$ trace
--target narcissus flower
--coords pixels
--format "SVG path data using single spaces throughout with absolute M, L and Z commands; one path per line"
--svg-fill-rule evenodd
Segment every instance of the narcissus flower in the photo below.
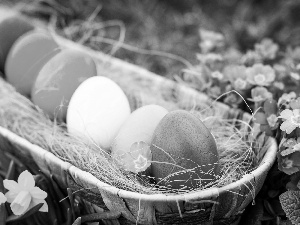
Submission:
M 6 196 L 1 192 L 0 193 L 0 205 L 6 202 L 7 200 Z
M 18 177 L 18 182 L 11 180 L 4 179 L 3 183 L 4 187 L 9 191 L 5 195 L 7 202 L 11 203 L 10 207 L 12 211 L 15 215 L 22 215 L 31 208 L 41 203 L 44 203 L 42 207 L 38 211 L 44 212 L 48 212 L 48 206 L 45 200 L 47 193 L 39 188 L 40 187 L 35 187 L 35 181 L 32 174 L 26 170 L 20 174 L 19 179 Z
M 275 73 L 274 69 L 270 66 L 266 65 L 263 65 L 259 63 L 252 66 L 247 69 L 248 76 L 247 77 L 247 81 L 251 84 L 261 86 L 269 86 L 275 79 Z

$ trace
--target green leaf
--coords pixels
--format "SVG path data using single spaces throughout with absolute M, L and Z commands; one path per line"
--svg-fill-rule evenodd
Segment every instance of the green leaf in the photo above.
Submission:
M 246 210 L 243 214 L 241 220 L 239 224 L 248 225 L 260 225 L 263 217 L 264 211 L 263 204 L 261 199 L 257 199 L 256 202 L 256 204 L 254 205 L 249 204 L 249 205 L 246 209 Z
M 14 180 L 15 175 L 16 171 L 16 164 L 14 160 L 11 160 L 9 166 L 7 173 L 5 178 L 9 180 Z
M 75 216 L 74 201 L 74 197 L 71 189 L 69 188 L 67 188 L 67 191 L 70 203 L 70 207 L 72 215 L 72 220 L 75 220 Z
M 267 115 L 267 116 L 271 116 L 269 115 L 273 114 L 277 115 L 278 109 L 277 102 L 273 99 L 267 99 L 264 103 L 264 104 L 263 108 Z
M 30 216 L 39 211 L 39 210 L 43 205 L 45 203 L 40 203 L 38 204 L 26 212 L 25 214 L 21 215 L 12 215 L 7 218 L 6 223 L 9 224 L 9 223 L 22 220 Z
M 6 209 L 5 204 L 1 204 L 0 207 L 0 225 L 5 225 L 6 223 L 7 213 Z
M 255 123 L 264 124 L 268 124 L 267 118 L 265 114 L 266 113 L 261 112 L 257 112 L 254 116 L 253 122 L 254 121 Z
M 287 218 L 295 225 L 300 223 L 300 191 L 287 191 L 282 194 L 279 197 L 280 202 L 283 209 L 286 214 Z

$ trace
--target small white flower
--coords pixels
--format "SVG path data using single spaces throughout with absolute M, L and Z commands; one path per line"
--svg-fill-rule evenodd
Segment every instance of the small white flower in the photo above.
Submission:
M 275 81 L 273 84 L 273 86 L 279 88 L 277 89 L 283 90 L 285 86 L 284 87 L 284 83 Z
M 23 215 L 26 211 L 40 203 L 44 203 L 42 207 L 38 211 L 44 212 L 48 212 L 48 206 L 45 200 L 47 193 L 39 188 L 40 187 L 35 187 L 35 182 L 32 174 L 26 170 L 20 174 L 19 179 L 18 177 L 18 182 L 11 180 L 6 179 L 3 181 L 4 187 L 9 191 L 5 195 L 7 202 L 11 203 L 10 207 L 12 211 L 15 215 Z
M 246 80 L 245 80 L 238 78 L 234 81 L 234 87 L 238 88 L 238 89 L 242 90 L 246 89 L 247 85 L 247 84 Z
M 248 78 L 247 76 L 247 81 L 251 84 L 261 86 L 270 86 L 270 85 L 275 79 L 275 73 L 274 69 L 270 66 L 268 65 L 264 65 L 259 63 L 257 64 L 256 64 L 251 67 L 247 68 Z
M 225 77 L 224 76 L 221 72 L 217 71 L 215 71 L 211 73 L 211 75 L 214 79 L 215 78 L 219 80 L 221 80 Z
M 300 110 L 298 109 L 291 110 L 287 109 L 286 109 L 281 112 L 279 117 L 277 118 L 281 118 L 285 120 L 281 125 L 280 128 L 281 130 L 287 132 L 285 133 L 289 134 L 298 127 L 299 129 L 300 127 Z
M 295 92 L 292 92 L 288 93 L 284 93 L 278 100 L 278 105 L 279 105 L 283 102 L 289 102 L 296 98 L 296 94 Z
M 293 79 L 298 80 L 300 80 L 300 75 L 298 73 L 292 72 L 291 71 L 290 75 Z
M 127 171 L 130 171 L 134 173 L 138 173 L 144 171 L 151 165 L 152 155 L 149 144 L 143 141 L 138 141 L 140 142 L 135 142 L 131 145 L 130 150 L 126 152 L 127 151 L 114 152 L 112 153 L 112 157 L 118 165 L 122 168 Z
M 275 114 L 271 114 L 268 118 L 267 116 L 267 120 L 270 127 L 274 127 L 275 126 L 278 119 L 276 115 Z
M 7 200 L 6 196 L 1 192 L 0 193 L 0 205 L 6 202 Z

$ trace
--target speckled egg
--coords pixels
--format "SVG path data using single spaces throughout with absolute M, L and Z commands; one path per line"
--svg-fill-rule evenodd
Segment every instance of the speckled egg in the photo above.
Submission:
M 57 44 L 48 32 L 40 30 L 33 30 L 24 34 L 18 38 L 9 51 L 5 65 L 5 72 L 7 80 L 10 83 L 15 87 L 17 91 L 26 96 L 30 96 L 33 85 L 40 70 L 46 62 L 59 52 L 59 48 Z
M 152 172 L 158 185 L 173 189 L 190 190 L 202 187 L 214 179 L 219 174 L 219 158 L 216 143 L 214 138 L 202 121 L 187 111 L 181 110 L 176 110 L 167 114 L 161 121 L 155 129 L 150 148 L 152 152 Z
M 123 91 L 115 82 L 108 78 L 99 76 L 89 78 L 85 81 L 77 88 L 70 101 L 67 113 L 67 124 L 68 130 L 71 134 L 78 135 L 92 142 L 108 152 L 122 125 L 128 118 L 131 112 L 129 103 L 127 98 Z
M 32 97 L 32 101 L 44 111 L 51 119 L 55 119 L 58 121 L 65 121 L 68 105 L 73 94 L 79 85 L 88 78 L 97 75 L 96 65 L 92 57 L 80 51 L 71 49 L 64 49 L 47 62 L 40 71 L 34 84 L 31 95 Z
M 0 10 L 0 71 L 4 72 L 4 68 L 6 59 L 9 51 L 12 46 L 17 39 L 22 35 L 27 32 L 34 29 L 34 26 L 24 17 L 15 11 L 9 9 L 5 7 L 1 7 Z

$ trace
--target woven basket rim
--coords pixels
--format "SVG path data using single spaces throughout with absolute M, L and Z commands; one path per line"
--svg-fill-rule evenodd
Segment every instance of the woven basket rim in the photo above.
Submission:
M 69 168 L 70 173 L 90 184 L 97 187 L 107 191 L 112 194 L 117 194 L 119 197 L 129 199 L 137 199 L 145 201 L 157 202 L 174 201 L 185 201 L 190 202 L 199 200 L 204 199 L 214 199 L 218 197 L 220 193 L 229 190 L 231 190 L 244 184 L 259 176 L 266 171 L 268 171 L 273 164 L 275 160 L 277 152 L 277 144 L 275 138 L 269 137 L 266 143 L 269 145 L 268 150 L 264 156 L 262 161 L 260 165 L 253 171 L 249 174 L 245 175 L 242 179 L 227 185 L 220 188 L 213 188 L 201 190 L 194 192 L 182 194 L 173 194 L 169 195 L 165 194 L 143 194 L 117 188 L 101 181 L 91 174 L 91 173 L 84 171 L 69 163 L 61 160 L 52 153 L 32 143 L 10 131 L 7 129 L 0 126 L 0 134 L 12 142 L 13 142 L 23 146 L 28 149 L 34 152 L 38 152 L 38 154 L 47 155 L 50 157 L 55 157 L 58 165 L 65 168 Z

